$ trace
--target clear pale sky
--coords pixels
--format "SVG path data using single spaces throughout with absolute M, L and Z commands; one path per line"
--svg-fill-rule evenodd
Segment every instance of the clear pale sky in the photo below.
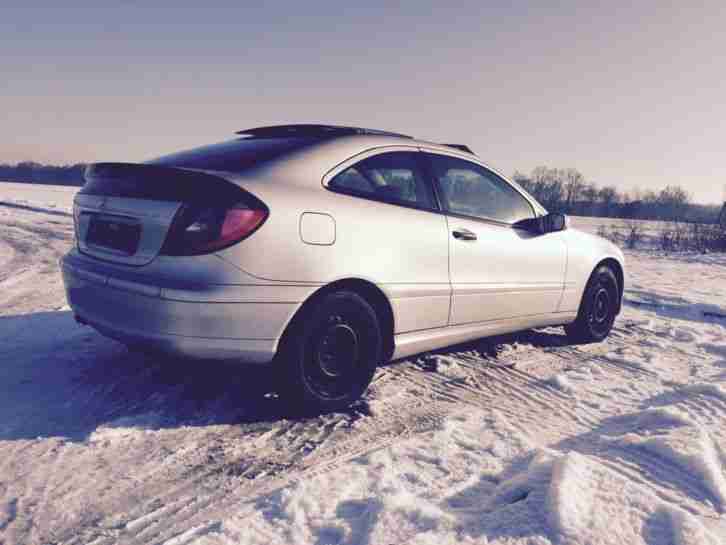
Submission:
M 227 138 L 236 130 L 259 125 L 298 122 L 348 124 L 399 131 L 435 141 L 470 144 L 488 163 L 508 174 L 542 165 L 578 168 L 589 180 L 625 189 L 659 189 L 668 184 L 682 184 L 699 203 L 722 200 L 726 183 L 726 2 L 549 2 L 419 1 L 396 4 L 377 0 L 350 3 L 329 1 L 257 2 L 250 8 L 244 0 L 214 2 L 92 1 L 43 2 L 3 0 L 0 12 L 0 162 L 31 160 L 57 163 L 106 160 L 134 161 Z

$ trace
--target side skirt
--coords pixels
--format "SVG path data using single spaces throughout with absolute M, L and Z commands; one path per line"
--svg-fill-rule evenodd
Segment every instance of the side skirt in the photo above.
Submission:
M 548 314 L 474 323 L 410 332 L 396 335 L 394 339 L 395 349 L 392 359 L 394 360 L 420 353 L 484 337 L 514 332 L 532 328 L 567 324 L 573 322 L 577 316 L 577 312 L 562 312 Z

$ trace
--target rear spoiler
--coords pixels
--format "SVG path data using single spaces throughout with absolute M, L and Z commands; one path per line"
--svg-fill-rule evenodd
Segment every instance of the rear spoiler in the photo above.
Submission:
M 441 144 L 447 147 L 453 148 L 473 155 L 477 155 L 466 145 L 462 144 Z
M 110 197 L 117 197 L 193 203 L 220 202 L 236 202 L 244 191 L 236 185 L 221 177 L 203 172 L 171 167 L 136 163 L 106 163 L 94 163 L 87 166 L 84 174 L 85 184 L 79 192 L 80 194 Z

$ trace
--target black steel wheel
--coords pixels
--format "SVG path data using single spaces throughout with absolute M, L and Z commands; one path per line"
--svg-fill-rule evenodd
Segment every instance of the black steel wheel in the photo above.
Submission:
M 619 301 L 620 293 L 617 278 L 610 267 L 603 265 L 597 268 L 592 274 L 585 290 L 576 321 L 565 326 L 566 333 L 573 341 L 583 343 L 603 341 L 608 335 L 612 328 L 619 309 Z
M 370 382 L 382 355 L 382 341 L 380 328 L 375 311 L 368 302 L 356 293 L 349 291 L 338 291 L 325 295 L 296 320 L 284 337 L 280 350 L 285 397 L 308 408 L 324 412 L 346 408 L 363 394 Z

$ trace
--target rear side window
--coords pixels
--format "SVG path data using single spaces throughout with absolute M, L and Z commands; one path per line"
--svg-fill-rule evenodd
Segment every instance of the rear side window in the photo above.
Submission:
M 442 155 L 426 154 L 430 162 L 444 208 L 448 212 L 511 224 L 535 216 L 533 208 L 527 200 L 507 182 L 496 174 L 481 166 L 462 159 Z
M 336 191 L 381 201 L 427 209 L 435 209 L 435 203 L 431 187 L 423 175 L 419 166 L 418 152 L 390 152 L 373 156 L 363 160 L 339 173 L 329 182 L 328 187 Z
M 239 172 L 285 155 L 314 145 L 320 142 L 320 138 L 241 138 L 233 140 L 200 147 L 163 156 L 147 161 L 147 164 L 173 167 L 234 172 Z

